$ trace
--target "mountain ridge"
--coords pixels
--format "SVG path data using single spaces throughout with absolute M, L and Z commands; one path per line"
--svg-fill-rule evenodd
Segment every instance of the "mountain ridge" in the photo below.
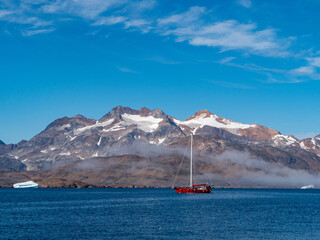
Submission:
M 57 119 L 51 123 L 42 131 L 28 141 L 22 141 L 14 145 L 0 145 L 0 170 L 9 171 L 29 171 L 50 169 L 55 167 L 96 158 L 108 158 L 114 156 L 136 155 L 159 160 L 156 156 L 165 156 L 170 159 L 177 155 L 183 155 L 182 150 L 186 148 L 190 134 L 195 135 L 194 152 L 209 169 L 214 165 L 215 170 L 220 163 L 215 160 L 227 152 L 236 152 L 248 154 L 248 158 L 259 159 L 271 164 L 277 164 L 294 169 L 301 169 L 313 173 L 320 171 L 320 135 L 313 138 L 299 140 L 293 136 L 282 135 L 279 131 L 257 124 L 245 124 L 232 121 L 214 114 L 206 110 L 200 110 L 184 121 L 179 120 L 166 114 L 160 109 L 151 110 L 143 106 L 139 111 L 128 107 L 117 106 L 98 120 L 90 119 L 78 114 L 72 117 L 64 117 Z M 114 171 L 121 166 L 114 166 Z M 158 166 L 153 160 L 154 167 Z

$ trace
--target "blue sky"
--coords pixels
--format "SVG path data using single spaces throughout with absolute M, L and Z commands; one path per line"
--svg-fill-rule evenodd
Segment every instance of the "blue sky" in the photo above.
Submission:
M 0 96 L 0 139 L 7 143 L 15 143 L 23 139 L 29 139 L 42 130 L 56 118 L 81 114 L 87 117 L 98 119 L 114 107 L 120 105 L 138 108 L 145 106 L 152 109 L 159 108 L 169 115 L 184 119 L 201 109 L 206 109 L 218 115 L 244 123 L 256 123 L 276 129 L 285 134 L 292 134 L 301 138 L 313 136 L 320 133 L 319 117 L 320 99 L 320 26 L 320 2 L 316 0 L 295 1 L 259 0 L 160 0 L 19 0 L 0 0 L 0 77 L 1 81 Z

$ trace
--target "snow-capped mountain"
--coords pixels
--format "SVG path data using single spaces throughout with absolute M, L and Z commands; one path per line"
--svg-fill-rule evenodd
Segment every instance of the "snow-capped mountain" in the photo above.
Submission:
M 209 127 L 222 129 L 236 135 L 254 139 L 259 140 L 269 140 L 280 133 L 278 131 L 271 129 L 255 124 L 246 124 L 235 122 L 231 120 L 226 119 L 216 115 L 206 110 L 201 110 L 184 121 L 176 120 L 178 119 L 173 119 L 176 124 L 182 129 L 190 133 L 197 134 L 198 130 L 200 130 L 205 126 Z
M 308 138 L 298 142 L 298 146 L 301 148 L 306 150 L 307 151 L 312 152 L 320 156 L 320 135 L 318 135 L 312 138 Z
M 310 139 L 299 140 L 292 136 L 281 135 L 279 131 L 255 124 L 245 124 L 232 121 L 218 116 L 206 110 L 202 110 L 183 121 L 167 115 L 159 109 L 151 110 L 143 107 L 139 110 L 118 106 L 98 120 L 90 119 L 80 115 L 69 118 L 65 117 L 56 120 L 47 126 L 45 130 L 38 134 L 28 141 L 23 141 L 15 145 L 10 146 L 2 144 L 0 148 L 2 156 L 18 161 L 27 166 L 27 170 L 48 168 L 54 165 L 65 164 L 70 162 L 95 158 L 142 152 L 152 146 L 171 146 L 176 145 L 191 134 L 202 136 L 198 141 L 204 141 L 200 144 L 195 144 L 195 150 L 209 154 L 220 153 L 228 149 L 240 149 L 261 155 L 264 159 L 279 161 L 279 156 L 283 158 L 285 163 L 294 157 L 297 163 L 301 163 L 311 158 L 313 162 L 320 157 L 320 136 Z

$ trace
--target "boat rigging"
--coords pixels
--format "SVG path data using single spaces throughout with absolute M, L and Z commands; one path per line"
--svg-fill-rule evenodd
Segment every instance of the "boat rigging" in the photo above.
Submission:
M 190 160 L 190 183 L 189 187 L 173 187 L 176 191 L 178 193 L 211 193 L 212 189 L 212 187 L 206 184 L 193 184 L 193 136 L 191 133 L 191 141 Z M 180 167 L 179 168 L 180 170 Z

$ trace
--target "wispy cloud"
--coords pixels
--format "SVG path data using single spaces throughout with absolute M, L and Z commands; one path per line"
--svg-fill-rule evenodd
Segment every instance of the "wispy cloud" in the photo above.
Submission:
M 223 65 L 226 65 L 231 66 L 248 70 L 256 71 L 261 72 L 267 72 L 280 73 L 284 73 L 288 71 L 286 70 L 274 68 L 268 68 L 259 66 L 255 64 L 248 64 L 250 63 L 243 64 L 239 64 L 234 62 L 233 60 L 237 59 L 234 57 L 226 57 L 217 62 Z
M 138 73 L 138 72 L 129 68 L 118 66 L 117 65 L 117 69 L 122 72 L 129 73 Z
M 100 20 L 98 20 L 92 24 L 94 26 L 105 25 L 107 26 L 116 24 L 125 22 L 127 19 L 126 17 L 120 16 L 111 16 L 107 17 L 102 17 L 98 19 Z
M 7 1 L 4 2 L 4 9 L 1 10 L 1 5 L 0 8 L 0 20 L 27 26 L 22 28 L 21 32 L 23 36 L 30 36 L 25 32 L 31 32 L 25 28 L 33 27 L 37 33 L 36 28 L 39 28 L 39 32 L 45 32 L 42 27 L 46 26 L 48 27 L 47 32 L 50 32 L 56 24 L 64 19 L 75 20 L 86 20 L 93 26 L 106 26 L 123 23 L 123 29 L 131 29 L 135 28 L 144 33 L 150 31 L 151 27 L 150 21 L 139 16 L 144 11 L 149 10 L 156 6 L 156 0 L 138 0 L 136 1 L 130 0 L 54 0 L 50 1 L 44 0 L 22 0 L 13 2 Z
M 89 19 L 94 19 L 102 13 L 106 11 L 122 5 L 128 2 L 128 0 L 89 0 L 91 1 L 85 0 L 57 0 L 43 6 L 42 11 L 46 13 L 51 13 L 68 14 L 78 16 Z
M 156 7 L 157 3 L 157 1 L 153 0 L 142 0 L 140 1 L 129 1 L 127 8 L 129 8 L 129 11 L 134 15 L 138 15 L 147 10 L 150 10 Z
M 13 13 L 12 11 L 4 10 L 0 10 L 0 18 L 2 18 L 9 15 Z
M 54 23 L 50 20 L 48 20 L 43 18 L 37 14 L 37 9 L 33 9 L 32 6 L 34 4 L 41 4 L 48 1 L 40 1 L 42 0 L 35 1 L 27 0 L 23 0 L 19 3 L 18 1 L 4 1 L 0 2 L 4 5 L 0 6 L 5 9 L 0 11 L 0 21 L 5 21 L 14 24 L 22 25 L 21 32 L 23 36 L 28 36 L 29 29 L 31 29 L 30 32 L 39 29 L 39 32 L 46 30 L 47 32 L 51 32 L 53 28 L 49 28 Z
M 44 26 L 52 26 L 55 24 L 51 21 L 41 19 L 41 14 L 49 15 L 79 17 L 90 20 L 92 26 L 99 26 L 103 25 L 107 26 L 122 23 L 124 29 L 136 29 L 144 33 L 150 32 L 152 29 L 154 33 L 169 36 L 173 36 L 177 42 L 187 41 L 190 45 L 197 46 L 204 46 L 217 48 L 221 51 L 228 51 L 232 50 L 241 51 L 251 54 L 270 56 L 288 56 L 287 48 L 290 44 L 290 39 L 282 39 L 277 36 L 275 29 L 268 29 L 258 30 L 257 24 L 243 24 L 233 20 L 214 22 L 204 18 L 211 12 L 207 8 L 196 6 L 191 7 L 186 11 L 169 15 L 158 20 L 147 18 L 141 14 L 142 11 L 154 8 L 157 4 L 155 0 L 142 0 L 138 1 L 126 0 L 67 0 L 43 1 L 32 1 L 22 0 L 23 6 L 23 12 L 17 4 L 14 9 L 1 10 L 0 14 L 0 18 L 12 22 L 31 25 L 41 31 Z M 113 14 L 118 11 L 118 14 Z
M 244 24 L 240 23 L 235 20 L 230 20 L 215 22 L 201 20 L 206 15 L 207 9 L 200 7 L 192 7 L 187 11 L 180 14 L 175 14 L 159 20 L 159 26 L 164 27 L 160 30 L 162 35 L 174 36 L 177 42 L 187 41 L 190 45 L 199 46 L 215 47 L 223 51 L 228 51 L 232 50 L 241 51 L 251 54 L 274 57 L 285 57 L 289 55 L 288 48 L 291 42 L 291 38 L 281 38 L 277 36 L 275 29 L 268 29 L 258 30 L 256 24 Z
M 218 86 L 226 88 L 239 89 L 255 89 L 251 86 L 246 85 L 239 83 L 234 82 L 220 81 L 208 80 L 208 82 L 212 83 Z
M 66 19 L 85 22 L 92 27 L 92 32 L 114 25 L 126 31 L 136 31 L 164 36 L 177 42 L 185 42 L 192 46 L 199 46 L 217 49 L 219 53 L 228 52 L 237 52 L 247 57 L 253 55 L 271 58 L 278 58 L 305 61 L 305 63 L 293 69 L 287 69 L 267 68 L 248 63 L 240 64 L 233 58 L 226 58 L 218 63 L 257 72 L 267 75 L 269 82 L 299 82 L 309 79 L 320 79 L 320 55 L 307 52 L 293 53 L 290 47 L 296 41 L 290 36 L 284 37 L 279 35 L 280 31 L 274 28 L 262 28 L 254 22 L 246 23 L 240 22 L 234 19 L 218 20 L 212 17 L 212 10 L 199 6 L 193 6 L 185 10 L 172 12 L 165 15 L 159 13 L 154 15 L 149 13 L 161 2 L 154 0 L 38 0 L 22 0 L 18 1 L 0 0 L 0 21 L 4 21 L 21 26 L 14 29 L 20 29 L 22 35 L 26 37 L 38 34 L 50 33 L 59 27 L 59 23 Z M 177 64 L 177 62 L 168 60 L 159 56 L 151 60 L 164 64 Z M 247 8 L 253 7 L 251 0 L 235 0 L 237 4 Z
M 52 28 L 47 28 L 49 29 L 41 29 L 31 30 L 33 29 L 28 30 L 24 30 L 22 33 L 23 36 L 27 36 L 27 37 L 39 34 L 49 33 L 54 31 L 56 29 Z
M 181 62 L 168 59 L 161 56 L 154 56 L 148 59 L 149 60 L 159 63 L 167 65 L 170 65 L 181 64 Z
M 195 7 L 191 7 L 188 11 L 178 14 L 174 14 L 163 18 L 160 18 L 158 21 L 159 26 L 166 26 L 170 25 L 181 26 L 187 26 L 191 23 L 198 22 L 201 17 L 202 16 L 207 13 L 207 9 L 205 7 L 193 6 Z
M 320 57 L 308 57 L 310 58 L 306 58 L 306 59 L 309 63 L 310 66 L 315 67 L 319 67 L 320 69 Z
M 0 20 L 7 21 L 7 22 L 19 24 L 31 26 L 36 28 L 37 27 L 41 27 L 48 26 L 52 25 L 52 21 L 47 21 L 35 16 L 28 16 L 25 14 L 18 11 L 5 11 L 0 12 Z
M 314 68 L 310 66 L 305 66 L 301 67 L 291 70 L 291 73 L 295 75 L 311 75 L 315 73 L 314 70 Z
M 243 64 L 236 63 L 233 61 L 237 58 L 231 57 L 226 57 L 217 62 L 223 65 L 225 65 L 243 69 L 256 72 L 267 76 L 266 82 L 271 83 L 300 83 L 305 81 L 311 78 L 316 80 L 320 78 L 320 74 L 317 72 L 316 67 L 310 65 L 306 66 L 299 67 L 294 69 L 290 69 L 270 68 L 262 67 L 255 64 L 247 64 L 249 63 Z
M 150 31 L 152 29 L 151 22 L 147 20 L 143 19 L 133 19 L 124 22 L 125 26 L 125 29 L 131 28 L 135 28 L 139 29 L 142 33 L 146 33 Z
M 308 77 L 312 79 L 319 80 L 320 78 L 320 57 L 309 57 L 305 58 L 306 61 L 307 62 L 305 66 L 302 66 L 291 70 L 290 72 L 292 75 Z
M 242 6 L 246 8 L 251 8 L 252 4 L 251 0 L 238 0 L 237 3 Z

